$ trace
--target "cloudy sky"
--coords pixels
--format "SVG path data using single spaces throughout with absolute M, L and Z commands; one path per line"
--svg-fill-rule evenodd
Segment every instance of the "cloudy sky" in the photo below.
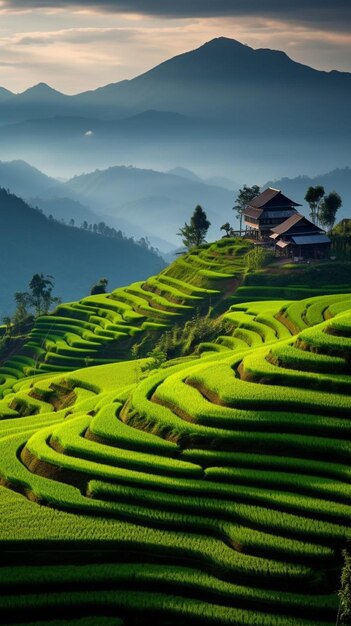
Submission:
M 0 85 L 18 93 L 39 82 L 45 82 L 66 93 L 75 93 L 134 76 L 177 54 L 197 47 L 214 37 L 225 36 L 237 39 L 255 48 L 266 47 L 284 50 L 295 60 L 323 70 L 337 69 L 351 72 L 351 0 L 236 0 L 56 0 L 0 0 Z

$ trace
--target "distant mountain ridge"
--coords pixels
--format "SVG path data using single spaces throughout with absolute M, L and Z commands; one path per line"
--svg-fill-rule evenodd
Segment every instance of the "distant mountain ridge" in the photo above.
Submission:
M 233 39 L 218 37 L 193 50 L 178 55 L 162 63 L 130 80 L 124 80 L 71 96 L 66 95 L 44 83 L 39 83 L 19 94 L 12 94 L 11 105 L 30 100 L 50 99 L 53 105 L 57 104 L 70 106 L 71 114 L 76 115 L 78 107 L 91 104 L 96 112 L 100 103 L 115 107 L 114 115 L 127 111 L 141 112 L 149 109 L 166 110 L 185 114 L 198 112 L 201 98 L 197 89 L 204 85 L 206 89 L 209 81 L 218 87 L 237 88 L 241 85 L 259 90 L 266 84 L 271 88 L 277 85 L 284 85 L 289 89 L 289 83 L 299 90 L 308 86 L 311 94 L 319 87 L 323 87 L 328 83 L 336 89 L 340 86 L 351 88 L 351 73 L 334 71 L 328 72 L 314 69 L 293 60 L 284 52 L 278 50 L 262 48 L 254 49 Z M 182 99 L 184 87 L 191 87 L 191 97 L 186 101 Z M 221 93 L 212 93 L 211 101 L 219 103 Z M 60 111 L 47 111 L 51 115 L 60 115 Z M 208 102 L 203 102 L 202 110 L 207 111 Z M 191 103 L 196 96 L 196 109 Z
M 149 169 L 120 166 L 116 166 L 74 177 L 66 183 L 66 189 L 75 194 L 87 205 L 117 218 L 125 216 L 133 225 L 141 227 L 146 231 L 152 232 L 158 236 L 179 245 L 178 230 L 190 217 L 196 205 L 201 204 L 208 214 L 212 227 L 208 236 L 217 239 L 220 226 L 232 216 L 233 192 L 223 188 L 207 184 L 200 179 L 180 176 L 179 169 L 177 174 L 165 173 Z
M 112 162 L 132 162 L 141 167 L 150 164 L 157 169 L 172 169 L 181 163 L 183 167 L 205 172 L 216 162 L 216 174 L 239 179 L 254 166 L 261 178 L 269 177 L 269 171 L 276 171 L 278 176 L 296 173 L 314 165 L 314 171 L 324 171 L 349 162 L 351 137 L 351 73 L 319 71 L 291 60 L 284 52 L 267 49 L 254 49 L 231 39 L 220 37 L 197 48 L 168 60 L 135 78 L 72 96 L 67 96 L 41 83 L 20 94 L 0 99 L 0 158 L 25 158 L 40 168 L 48 161 L 56 172 L 65 175 L 74 171 L 74 163 L 81 163 L 83 169 L 105 168 Z
M 0 162 L 0 185 L 25 198 L 33 206 L 38 206 L 47 215 L 51 214 L 58 219 L 63 219 L 68 223 L 73 218 L 78 226 L 84 221 L 95 223 L 102 221 L 137 239 L 148 236 L 152 245 L 166 252 L 179 245 L 178 229 L 189 219 L 196 205 L 201 202 L 208 212 L 212 225 L 211 236 L 216 239 L 221 224 L 228 219 L 233 199 L 233 192 L 218 185 L 210 184 L 186 169 L 179 167 L 173 172 L 161 172 L 150 169 L 122 166 L 115 166 L 74 177 L 65 183 L 47 176 L 35 168 L 22 161 Z

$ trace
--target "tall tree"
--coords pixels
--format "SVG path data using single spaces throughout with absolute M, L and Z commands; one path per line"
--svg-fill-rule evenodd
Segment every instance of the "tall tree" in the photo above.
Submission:
M 321 203 L 319 211 L 319 219 L 321 224 L 330 230 L 333 228 L 336 218 L 336 214 L 338 210 L 342 204 L 342 200 L 340 196 L 337 192 L 333 191 L 324 197 Z
M 190 224 L 185 223 L 183 227 L 179 229 L 177 234 L 182 237 L 183 244 L 188 248 L 200 245 L 205 242 L 205 238 L 209 227 L 211 225 L 207 218 L 207 216 L 205 212 L 200 205 L 197 205 L 192 216 L 190 220 Z
M 307 190 L 304 198 L 309 205 L 310 209 L 310 215 L 311 219 L 314 224 L 318 223 L 319 219 L 319 215 L 320 205 L 322 199 L 325 193 L 324 186 L 318 186 L 314 187 L 310 186 Z
M 36 316 L 48 313 L 51 305 L 60 301 L 59 298 L 52 296 L 52 291 L 54 286 L 53 277 L 51 276 L 45 276 L 42 273 L 38 274 L 34 274 L 29 284 L 30 291 L 29 294 L 29 304 L 34 307 Z
M 260 193 L 260 188 L 258 185 L 254 185 L 251 187 L 249 187 L 245 184 L 239 191 L 233 209 L 236 213 L 236 217 L 240 220 L 240 234 L 241 236 L 242 226 L 243 212 L 245 208 L 249 203 L 252 199 Z
M 16 309 L 12 319 L 13 324 L 16 325 L 20 324 L 27 320 L 31 316 L 27 308 L 31 306 L 30 298 L 30 294 L 26 292 L 15 292 L 14 297 L 16 304 Z

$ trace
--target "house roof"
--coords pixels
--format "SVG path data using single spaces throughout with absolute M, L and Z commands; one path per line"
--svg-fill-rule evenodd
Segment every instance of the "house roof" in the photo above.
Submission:
M 254 208 L 250 206 L 248 206 L 244 209 L 243 214 L 246 217 L 256 218 L 258 219 L 261 215 L 263 213 L 263 209 Z
M 280 235 L 287 233 L 296 225 L 302 222 L 306 228 L 306 233 L 300 232 L 301 235 L 305 234 L 310 236 L 314 234 L 316 235 L 320 234 L 324 234 L 323 230 L 314 224 L 305 217 L 298 213 L 296 213 L 280 224 L 271 228 L 274 233 L 278 233 Z M 296 233 L 297 235 L 300 233 Z
M 292 241 L 296 244 L 299 245 L 320 244 L 326 244 L 330 243 L 330 240 L 328 236 L 324 235 L 320 235 L 316 234 L 318 235 L 300 236 L 296 236 L 292 237 Z
M 302 214 L 296 213 L 280 224 L 270 229 L 274 232 L 278 234 L 282 234 L 288 231 L 291 227 L 300 222 L 300 221 L 305 218 L 301 215 Z
M 262 208 L 266 207 L 273 208 L 275 207 L 280 208 L 288 206 L 301 206 L 301 205 L 293 201 L 284 195 L 280 190 L 273 188 L 269 187 L 257 196 L 252 199 L 248 204 L 248 206 L 256 208 Z

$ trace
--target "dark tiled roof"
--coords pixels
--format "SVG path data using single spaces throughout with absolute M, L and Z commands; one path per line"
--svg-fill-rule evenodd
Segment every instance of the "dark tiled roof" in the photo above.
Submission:
M 271 203 L 270 209 L 275 207 L 280 208 L 287 206 L 302 206 L 297 203 L 291 200 L 281 193 L 281 191 L 273 188 L 268 188 L 254 198 L 249 202 L 248 206 L 256 208 L 263 208 Z M 274 200 L 274 203 L 271 202 Z
M 271 188 L 267 188 L 266 190 L 261 193 L 250 201 L 249 206 L 258 208 L 263 207 L 271 200 L 280 193 L 280 190 L 278 190 Z
M 243 212 L 244 217 L 259 218 L 263 212 L 263 209 L 254 208 L 249 206 L 245 208 Z
M 303 215 L 296 213 L 280 224 L 270 229 L 276 233 L 281 234 L 285 233 L 290 230 L 291 227 L 295 225 L 302 220 L 305 219 Z

